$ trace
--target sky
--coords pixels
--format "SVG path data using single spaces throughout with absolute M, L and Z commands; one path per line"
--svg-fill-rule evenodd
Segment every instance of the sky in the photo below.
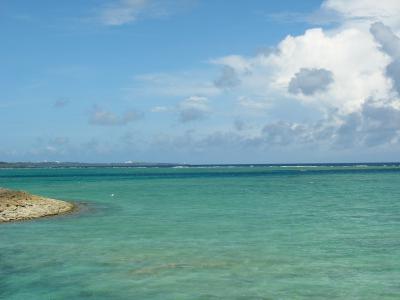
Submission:
M 343 162 L 387 162 L 400 161 L 400 17 L 400 2 L 396 0 L 287 0 L 275 1 L 253 0 L 248 1 L 208 0 L 91 0 L 52 1 L 0 0 L 0 161 L 149 162 L 193 163 L 302 163 Z

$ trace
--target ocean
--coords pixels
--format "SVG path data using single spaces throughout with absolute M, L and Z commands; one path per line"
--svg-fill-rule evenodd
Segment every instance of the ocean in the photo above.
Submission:
M 67 299 L 278 299 L 400 299 L 400 165 L 310 165 L 304 166 L 221 166 L 170 168 L 84 168 L 0 169 L 0 186 L 13 189 L 21 189 L 38 195 L 80 203 L 81 210 L 74 214 L 22 222 L 0 224 L 0 299 L 20 300 Z

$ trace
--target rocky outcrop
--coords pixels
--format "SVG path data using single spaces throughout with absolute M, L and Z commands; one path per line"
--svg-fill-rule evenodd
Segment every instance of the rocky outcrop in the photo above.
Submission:
M 63 214 L 70 212 L 74 209 L 74 205 L 64 201 L 46 198 L 34 195 L 21 191 L 16 191 L 0 188 L 0 223 L 5 222 L 38 218 L 47 216 Z

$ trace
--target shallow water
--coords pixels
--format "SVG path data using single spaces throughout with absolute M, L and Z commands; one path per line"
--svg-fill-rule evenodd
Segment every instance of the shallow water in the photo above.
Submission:
M 25 222 L 17 222 L 0 225 L 0 299 L 294 299 L 400 299 L 400 167 L 344 167 L 294 167 L 180 168 L 163 168 L 19 169 L 0 170 L 0 186 L 23 190 L 49 197 L 85 203 L 85 209 L 76 214 Z

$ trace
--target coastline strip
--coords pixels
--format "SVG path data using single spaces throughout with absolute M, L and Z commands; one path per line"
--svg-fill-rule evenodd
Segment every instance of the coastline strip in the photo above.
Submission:
M 47 198 L 35 195 L 33 195 L 23 191 L 17 191 L 1 188 L 0 189 L 0 223 L 23 220 L 28 220 L 42 217 L 59 215 L 71 212 L 75 209 L 75 205 L 71 203 L 59 200 Z

